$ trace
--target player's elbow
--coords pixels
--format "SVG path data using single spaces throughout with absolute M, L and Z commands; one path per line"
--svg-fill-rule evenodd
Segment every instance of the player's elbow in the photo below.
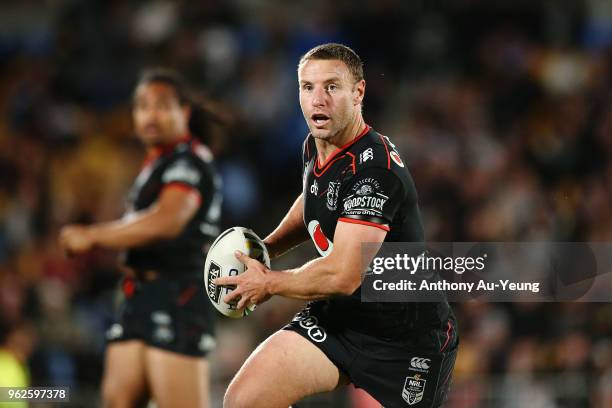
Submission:
M 341 274 L 332 280 L 333 292 L 336 294 L 348 296 L 352 295 L 359 287 L 361 283 L 361 281 L 359 277 L 356 278 L 353 274 Z
M 179 220 L 171 219 L 167 219 L 158 224 L 156 234 L 159 239 L 174 239 L 178 237 L 183 231 L 185 226 L 184 223 Z

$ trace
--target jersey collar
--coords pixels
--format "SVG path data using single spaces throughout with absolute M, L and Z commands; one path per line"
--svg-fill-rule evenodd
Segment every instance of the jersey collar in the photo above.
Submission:
M 193 139 L 190 133 L 184 136 L 171 143 L 156 146 L 151 149 L 147 155 L 145 159 L 144 165 L 146 165 L 160 157 L 168 154 L 175 150 L 177 146 L 184 143 L 189 143 Z
M 318 169 L 322 169 L 326 167 L 328 163 L 329 163 L 340 153 L 346 149 L 354 144 L 369 132 L 371 128 L 368 124 L 365 124 L 365 128 L 360 134 L 350 141 L 338 148 L 327 158 L 323 164 L 320 164 L 319 159 L 318 152 L 316 158 L 316 166 Z

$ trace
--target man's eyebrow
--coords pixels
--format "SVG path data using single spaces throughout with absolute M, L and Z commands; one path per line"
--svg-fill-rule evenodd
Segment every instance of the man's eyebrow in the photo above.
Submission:
M 341 81 L 341 77 L 339 76 L 332 76 L 320 82 L 326 83 L 335 82 Z M 298 81 L 302 84 L 312 84 L 312 81 L 302 79 Z

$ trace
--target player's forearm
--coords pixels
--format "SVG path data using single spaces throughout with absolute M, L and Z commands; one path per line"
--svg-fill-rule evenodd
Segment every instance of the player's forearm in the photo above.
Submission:
M 350 295 L 360 286 L 360 271 L 354 271 L 354 265 L 344 264 L 337 260 L 331 261 L 327 258 L 319 258 L 305 264 L 300 268 L 284 271 L 271 271 L 267 276 L 268 282 L 267 287 L 270 294 L 305 300 L 315 300 L 340 295 Z
M 176 225 L 171 218 L 165 216 L 154 210 L 138 213 L 131 218 L 104 223 L 96 224 L 88 228 L 89 232 L 93 239 L 95 245 L 108 248 L 117 249 L 122 249 L 141 246 L 158 240 L 175 238 L 182 230 L 182 225 Z
M 279 256 L 308 239 L 308 233 L 303 222 L 303 207 L 302 194 L 296 200 L 286 215 L 275 230 L 264 239 L 267 248 L 272 259 Z

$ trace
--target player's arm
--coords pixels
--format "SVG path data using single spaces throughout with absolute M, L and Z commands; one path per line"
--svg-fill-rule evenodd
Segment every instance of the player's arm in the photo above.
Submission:
M 136 247 L 158 240 L 174 238 L 180 234 L 199 208 L 201 199 L 199 192 L 193 188 L 188 189 L 171 187 L 164 188 L 158 200 L 152 205 L 146 209 L 133 213 L 128 217 L 110 222 L 95 224 L 90 226 L 70 225 L 63 228 L 60 234 L 60 243 L 65 250 L 70 253 L 77 253 L 86 251 L 95 246 L 117 249 Z
M 299 268 L 285 271 L 273 271 L 268 269 L 261 263 L 243 254 L 239 254 L 238 258 L 247 265 L 249 272 L 236 276 L 219 278 L 215 282 L 221 285 L 237 285 L 237 288 L 225 297 L 223 301 L 230 302 L 235 298 L 241 297 L 237 308 L 245 307 L 249 303 L 257 304 L 264 301 L 272 295 L 278 295 L 299 299 L 312 300 L 330 297 L 336 295 L 350 295 L 360 286 L 362 273 L 373 257 L 384 240 L 387 231 L 373 226 L 343 222 L 338 222 L 334 235 L 334 248 L 328 256 L 311 261 Z M 362 242 L 376 243 L 380 244 L 368 246 L 368 254 L 362 254 Z
M 302 194 L 300 194 L 286 215 L 279 224 L 275 230 L 263 240 L 268 250 L 271 259 L 279 256 L 307 240 L 308 238 L 308 233 L 305 227 L 303 219 L 303 199 Z
M 332 251 L 328 256 L 315 259 L 296 269 L 276 272 L 272 271 L 267 275 L 267 286 L 269 294 L 308 300 L 320 299 L 336 295 L 350 295 L 360 286 L 362 274 L 381 245 L 368 246 L 368 254 L 362 254 L 362 242 L 382 244 L 388 231 L 372 226 L 342 222 L 338 222 L 334 235 L 334 246 Z

